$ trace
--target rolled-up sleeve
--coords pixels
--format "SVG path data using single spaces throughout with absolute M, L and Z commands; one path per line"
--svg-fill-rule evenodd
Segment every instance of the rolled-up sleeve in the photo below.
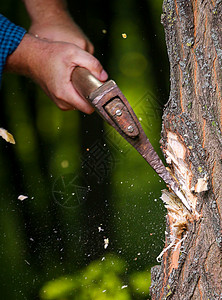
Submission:
M 0 14 L 0 85 L 1 83 L 3 69 L 5 65 L 8 54 L 9 55 L 17 48 L 26 32 L 26 30 L 21 27 L 14 24 L 7 19 L 7 18 Z

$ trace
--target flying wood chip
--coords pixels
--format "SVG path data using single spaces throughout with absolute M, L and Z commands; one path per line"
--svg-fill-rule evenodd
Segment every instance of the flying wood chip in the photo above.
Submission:
M 20 195 L 18 196 L 18 200 L 22 201 L 28 198 L 28 196 Z
M 109 243 L 109 238 L 104 238 L 104 249 L 106 249 L 108 247 Z
M 2 128 L 0 128 L 0 136 L 5 140 L 10 143 L 15 144 L 15 141 L 13 135 L 11 134 L 6 130 Z

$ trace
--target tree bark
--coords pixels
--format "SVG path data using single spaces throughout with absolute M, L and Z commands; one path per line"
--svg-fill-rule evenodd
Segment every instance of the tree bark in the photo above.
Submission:
M 185 195 L 192 207 L 192 212 L 188 212 L 170 192 L 163 192 L 162 198 L 166 204 L 167 210 L 167 223 L 165 248 L 162 253 L 162 260 L 161 265 L 153 267 L 151 272 L 152 282 L 150 289 L 152 299 L 222 299 L 222 145 L 222 52 L 222 1 L 210 0 L 164 0 L 163 6 L 162 23 L 164 27 L 170 64 L 171 88 L 169 100 L 164 110 L 161 145 L 167 161 L 173 174 L 179 182 Z

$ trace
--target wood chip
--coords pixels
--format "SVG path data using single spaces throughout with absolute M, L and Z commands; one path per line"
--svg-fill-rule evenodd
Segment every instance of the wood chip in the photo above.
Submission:
M 2 128 L 0 128 L 0 136 L 5 140 L 10 143 L 15 144 L 15 141 L 13 135 L 11 134 L 6 130 Z
M 104 241 L 104 249 L 106 249 L 108 247 L 109 243 L 109 239 L 107 238 L 105 238 Z
M 20 195 L 18 196 L 18 200 L 22 201 L 28 198 L 28 196 Z

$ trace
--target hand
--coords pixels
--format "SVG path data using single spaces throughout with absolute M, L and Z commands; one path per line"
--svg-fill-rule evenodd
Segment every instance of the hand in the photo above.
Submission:
M 83 32 L 75 22 L 74 22 L 67 9 L 67 5 L 66 0 L 23 0 L 31 20 L 31 26 L 29 32 L 34 35 L 42 39 L 47 39 L 53 41 L 61 41 L 70 43 L 74 43 L 82 49 L 92 54 L 94 53 L 94 48 L 92 44 Z
M 75 22 L 71 18 L 67 13 L 62 19 L 54 18 L 54 19 L 44 23 L 37 21 L 38 22 L 33 22 L 29 30 L 29 32 L 42 39 L 47 39 L 53 41 L 61 41 L 65 42 L 72 43 L 78 46 L 82 49 L 92 54 L 94 53 L 94 48 L 92 44 L 83 32 Z
M 56 104 L 61 110 L 67 110 L 78 109 L 88 114 L 93 112 L 94 110 L 88 102 L 80 96 L 74 88 L 70 80 L 73 69 L 77 66 L 81 66 L 87 68 L 95 77 L 101 81 L 105 81 L 108 77 L 106 73 L 98 60 L 90 54 L 73 44 L 61 42 L 51 42 L 34 37 L 30 34 L 26 34 L 18 47 L 8 58 L 6 64 L 6 70 L 12 71 L 31 77 L 39 84 L 46 93 Z

